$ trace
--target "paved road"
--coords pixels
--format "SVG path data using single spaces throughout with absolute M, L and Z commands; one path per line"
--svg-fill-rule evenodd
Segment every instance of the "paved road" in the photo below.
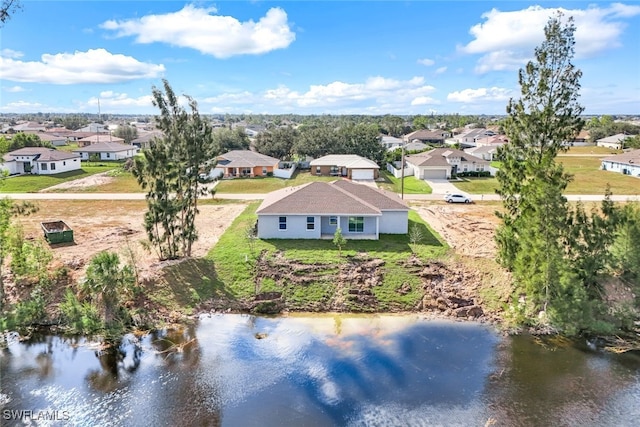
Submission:
M 17 200 L 145 200 L 145 193 L 0 193 L 0 198 L 8 197 Z M 260 200 L 264 198 L 266 194 L 216 194 L 214 199 L 245 200 Z M 431 194 L 404 194 L 404 200 L 442 200 L 445 193 L 435 193 Z M 604 195 L 565 195 L 569 201 L 601 201 Z M 500 201 L 499 195 L 494 194 L 474 194 L 470 196 L 475 202 L 486 201 Z M 612 195 L 612 201 L 640 201 L 640 196 L 636 195 Z

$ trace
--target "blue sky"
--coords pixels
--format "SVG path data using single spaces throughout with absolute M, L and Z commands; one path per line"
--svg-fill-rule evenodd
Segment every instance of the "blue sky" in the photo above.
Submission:
M 102 113 L 156 114 L 150 98 L 152 86 L 160 86 L 165 77 L 176 91 L 196 98 L 201 113 L 400 114 L 458 113 L 463 114 L 504 114 L 509 97 L 519 97 L 517 71 L 533 54 L 534 48 L 542 42 L 544 23 L 559 8 L 576 20 L 576 66 L 583 71 L 581 97 L 586 114 L 640 114 L 640 4 L 637 0 L 624 2 L 425 1 L 222 1 L 218 2 L 130 1 L 23 1 L 23 7 L 0 29 L 0 112 L 81 112 Z

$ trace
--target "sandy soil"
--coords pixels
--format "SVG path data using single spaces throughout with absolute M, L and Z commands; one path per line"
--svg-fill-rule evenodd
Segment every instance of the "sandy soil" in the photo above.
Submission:
M 124 260 L 129 248 L 135 255 L 135 262 L 142 276 L 152 275 L 160 265 L 156 254 L 145 251 L 140 242 L 147 238 L 143 225 L 143 216 L 146 209 L 146 203 L 142 201 L 125 202 L 121 201 L 77 202 L 50 201 L 46 203 L 42 202 L 40 211 L 32 216 L 20 219 L 27 238 L 42 238 L 43 232 L 39 222 L 63 220 L 73 229 L 75 243 L 51 245 L 55 259 L 82 275 L 87 263 L 96 253 L 105 250 L 118 252 Z M 196 221 L 199 237 L 193 247 L 192 257 L 204 256 L 215 244 L 226 229 L 247 205 L 239 204 L 201 205 Z
M 53 190 L 70 189 L 74 189 L 90 187 L 94 187 L 111 183 L 115 178 L 108 176 L 108 172 L 105 172 L 93 175 L 87 177 L 65 182 L 44 189 L 40 192 L 47 192 Z
M 430 204 L 432 205 L 417 205 L 413 207 L 426 222 L 459 254 L 469 256 L 489 258 L 494 258 L 496 253 L 496 245 L 494 239 L 494 233 L 499 221 L 494 213 L 495 207 L 479 205 L 456 205 L 452 204 L 442 205 Z

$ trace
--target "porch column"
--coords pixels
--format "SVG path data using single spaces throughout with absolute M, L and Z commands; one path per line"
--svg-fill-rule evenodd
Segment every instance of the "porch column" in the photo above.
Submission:
M 381 218 L 377 216 L 375 217 L 376 219 L 376 240 L 380 239 L 379 238 L 379 218 Z

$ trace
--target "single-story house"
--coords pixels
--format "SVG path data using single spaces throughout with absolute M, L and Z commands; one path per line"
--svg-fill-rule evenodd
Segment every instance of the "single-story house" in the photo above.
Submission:
M 130 144 L 140 148 L 138 149 L 143 149 L 148 148 L 151 142 L 155 138 L 161 138 L 164 134 L 160 131 L 143 131 L 138 133 L 138 137 L 132 140 Z
M 401 147 L 404 143 L 405 142 L 401 139 L 396 137 L 385 135 L 381 135 L 381 145 L 386 148 L 385 149 L 390 151 Z
M 269 193 L 257 210 L 258 220 L 258 237 L 264 239 L 331 239 L 339 227 L 343 236 L 348 239 L 362 239 L 377 240 L 380 234 L 406 234 L 408 230 L 408 205 L 396 195 L 382 190 L 344 180 L 329 182 L 314 182 L 295 187 L 290 187 Z
M 441 130 L 436 130 L 434 131 L 425 129 L 421 129 L 410 133 L 402 137 L 405 142 L 417 142 L 437 144 L 443 144 L 445 140 L 449 135 L 449 133 L 445 131 Z
M 473 129 L 470 129 L 456 137 L 456 141 L 463 147 L 469 148 L 477 145 L 478 141 L 483 139 L 487 137 L 491 137 L 497 135 L 495 131 L 483 128 L 477 128 Z
M 379 174 L 379 167 L 375 162 L 355 154 L 342 154 L 340 155 L 328 155 L 315 159 L 310 162 L 311 172 L 317 175 L 332 176 L 341 176 L 356 180 L 372 180 L 378 178 Z
M 260 153 L 248 150 L 233 150 L 217 157 L 216 170 L 219 170 L 224 178 L 246 177 L 267 176 L 273 173 L 278 167 L 280 160 Z
M 504 145 L 504 143 L 497 143 L 490 145 L 483 145 L 465 149 L 463 151 L 466 153 L 490 162 L 496 160 L 497 150 L 498 152 L 498 147 Z
M 627 138 L 631 138 L 633 136 L 620 133 L 615 135 L 599 139 L 596 142 L 596 146 L 606 147 L 613 149 L 620 149 L 624 148 L 624 142 Z
M 89 160 L 92 155 L 98 155 L 100 160 L 121 160 L 134 157 L 138 151 L 138 147 L 131 145 L 123 144 L 119 142 L 105 142 L 96 143 L 73 150 L 75 152 L 81 155 L 82 160 Z
M 453 175 L 464 172 L 478 171 L 490 171 L 490 161 L 475 156 L 456 149 L 448 148 L 439 148 L 430 151 L 408 156 L 404 159 L 408 167 L 413 168 L 415 177 L 419 179 L 449 179 Z
M 405 144 L 405 152 L 420 152 L 425 151 L 430 148 L 430 146 L 424 143 L 420 142 L 410 142 Z
M 37 136 L 41 141 L 50 143 L 53 146 L 63 146 L 67 144 L 67 136 L 61 136 L 54 134 L 46 132 L 39 132 L 25 131 L 24 134 L 32 134 Z
M 621 154 L 608 157 L 602 159 L 602 170 L 611 171 L 633 176 L 640 177 L 640 149 L 636 149 Z
M 45 147 L 25 147 L 20 149 L 9 152 L 3 156 L 3 162 L 0 166 L 0 169 L 7 170 L 10 175 L 25 174 L 51 175 L 81 169 L 80 155 Z
M 95 144 L 104 142 L 117 143 L 124 143 L 125 140 L 123 138 L 115 137 L 109 134 L 94 134 L 77 140 L 79 147 L 84 147 Z

